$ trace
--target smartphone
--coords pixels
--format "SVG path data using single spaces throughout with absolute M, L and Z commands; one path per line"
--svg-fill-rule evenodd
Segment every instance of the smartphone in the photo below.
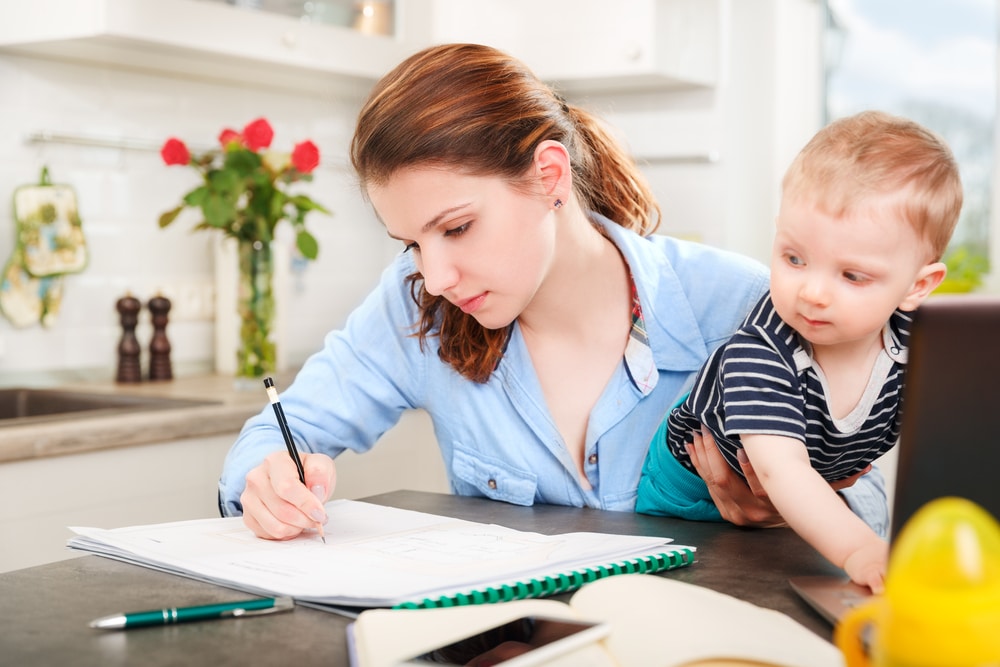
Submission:
M 539 664 L 604 637 L 610 632 L 610 624 L 537 616 L 524 616 L 484 630 L 411 658 L 402 664 L 426 667 L 432 665 L 479 667 L 487 666 L 528 667 Z

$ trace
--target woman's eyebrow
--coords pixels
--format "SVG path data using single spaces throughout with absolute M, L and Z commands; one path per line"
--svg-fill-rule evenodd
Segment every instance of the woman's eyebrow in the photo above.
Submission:
M 431 230 L 439 224 L 440 224 L 443 219 L 456 212 L 471 205 L 471 202 L 466 202 L 441 211 L 421 227 L 421 232 L 425 233 Z M 394 240 L 403 240 L 387 230 L 387 235 Z

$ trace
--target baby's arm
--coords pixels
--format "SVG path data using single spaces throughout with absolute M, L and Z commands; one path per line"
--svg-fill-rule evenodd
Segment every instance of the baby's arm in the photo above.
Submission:
M 854 514 L 824 479 L 811 467 L 804 444 L 793 438 L 773 435 L 743 434 L 741 439 L 748 457 L 771 501 L 792 528 L 832 563 L 844 569 L 854 582 L 868 586 L 876 593 L 882 592 L 884 575 L 888 557 L 888 545 Z

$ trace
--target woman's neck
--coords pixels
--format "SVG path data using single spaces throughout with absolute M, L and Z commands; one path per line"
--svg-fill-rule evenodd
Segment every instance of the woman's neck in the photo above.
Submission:
M 559 215 L 555 255 L 546 277 L 532 301 L 519 318 L 521 326 L 538 334 L 583 337 L 594 331 L 594 324 L 614 313 L 623 313 L 620 321 L 627 324 L 631 301 L 630 283 L 626 264 L 615 244 L 594 225 L 579 206 L 569 205 Z

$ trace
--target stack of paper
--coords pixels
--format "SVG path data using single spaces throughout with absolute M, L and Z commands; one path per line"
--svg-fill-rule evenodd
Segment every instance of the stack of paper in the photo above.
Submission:
M 206 519 L 108 530 L 74 527 L 69 547 L 266 596 L 290 596 L 301 602 L 333 607 L 447 606 L 537 597 L 573 590 L 590 581 L 614 574 L 656 572 L 693 563 L 695 548 L 671 545 L 667 538 L 587 533 L 573 533 L 551 536 L 349 500 L 335 500 L 326 505 L 329 518 L 325 544 L 313 533 L 286 542 L 257 539 L 238 518 Z

